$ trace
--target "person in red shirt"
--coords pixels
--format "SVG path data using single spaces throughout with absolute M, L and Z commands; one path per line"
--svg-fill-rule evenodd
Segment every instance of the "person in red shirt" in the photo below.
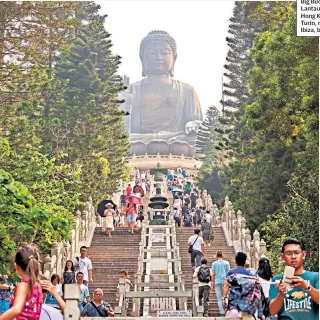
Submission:
M 132 199 L 130 199 L 126 209 L 128 225 L 128 231 L 132 233 L 133 235 L 134 229 L 134 225 L 136 221 L 137 211 L 136 203 L 135 205 L 132 201 Z
M 39 320 L 42 308 L 42 301 L 43 303 L 42 293 L 39 276 L 40 272 L 39 252 L 36 247 L 29 245 L 25 245 L 19 248 L 18 247 L 15 257 L 15 267 L 17 275 L 21 278 L 21 281 L 14 290 L 10 303 L 10 308 L 4 313 L 0 317 L 1 320 Z
M 132 189 L 131 184 L 128 184 L 127 188 L 126 189 L 126 193 L 128 196 L 132 194 Z

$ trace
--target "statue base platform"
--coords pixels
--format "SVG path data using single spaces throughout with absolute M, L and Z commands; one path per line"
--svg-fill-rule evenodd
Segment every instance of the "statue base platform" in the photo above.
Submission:
M 192 143 L 192 145 L 185 141 L 178 141 L 168 142 L 165 140 L 160 139 L 156 139 L 146 143 L 142 141 L 133 141 L 129 144 L 131 144 L 131 153 L 136 155 L 136 156 L 148 154 L 149 155 L 168 155 L 170 154 L 175 156 L 179 156 L 183 155 L 187 157 L 191 157 L 195 156 L 196 150 L 196 145 Z

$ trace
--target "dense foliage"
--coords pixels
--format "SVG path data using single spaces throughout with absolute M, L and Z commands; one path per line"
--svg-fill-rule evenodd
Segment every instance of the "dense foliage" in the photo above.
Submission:
M 246 57 L 234 56 L 235 61 L 229 86 L 238 78 L 237 73 L 242 70 L 246 78 L 243 87 L 238 90 L 235 85 L 231 92 L 240 98 L 230 100 L 236 104 L 235 117 L 226 116 L 229 126 L 238 134 L 230 137 L 230 144 L 222 149 L 222 153 L 232 149 L 232 158 L 218 166 L 223 186 L 222 198 L 228 194 L 236 210 L 242 209 L 252 232 L 257 228 L 267 242 L 275 271 L 278 267 L 280 244 L 286 237 L 297 237 L 306 243 L 307 251 L 306 267 L 312 270 L 318 270 L 318 243 L 319 239 L 318 192 L 318 82 L 319 66 L 318 37 L 296 37 L 296 23 L 295 4 L 288 2 L 255 2 L 241 3 L 237 2 L 231 23 L 240 22 L 238 30 L 251 30 L 254 26 L 254 36 L 247 51 L 250 55 Z M 233 33 L 232 41 L 236 43 L 244 38 L 243 34 Z M 247 72 L 244 68 L 236 68 L 236 64 L 250 66 Z M 244 21 L 247 28 L 239 28 Z M 248 20 L 243 19 L 244 14 Z
M 99 14 L 99 7 L 92 2 L 0 2 L 0 9 L 3 17 L 0 22 L 0 149 L 0 194 L 1 198 L 0 253 L 0 261 L 6 264 L 16 246 L 25 241 L 38 243 L 45 254 L 52 242 L 68 238 L 75 210 L 80 208 L 91 195 L 95 204 L 118 190 L 120 179 L 125 179 L 129 173 L 124 161 L 128 151 L 128 139 L 123 123 L 123 114 L 119 109 L 118 92 L 124 89 L 121 79 L 117 74 L 120 58 L 112 53 L 110 35 L 104 27 L 106 17 Z

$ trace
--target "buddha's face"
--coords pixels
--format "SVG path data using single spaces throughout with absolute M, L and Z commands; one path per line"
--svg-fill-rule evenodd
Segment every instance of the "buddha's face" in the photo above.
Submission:
M 174 60 L 172 49 L 168 43 L 161 41 L 157 42 L 151 42 L 147 44 L 144 53 L 144 66 L 148 74 L 167 74 L 172 67 Z

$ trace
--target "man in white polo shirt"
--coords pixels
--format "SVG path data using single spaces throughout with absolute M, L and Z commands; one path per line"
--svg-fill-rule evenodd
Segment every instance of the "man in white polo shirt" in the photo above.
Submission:
M 83 245 L 80 249 L 80 257 L 77 257 L 73 259 L 73 263 L 75 268 L 75 272 L 76 274 L 81 271 L 84 275 L 83 282 L 84 285 L 88 286 L 89 282 L 91 283 L 89 284 L 93 284 L 92 271 L 92 264 L 91 260 L 87 257 L 87 247 Z

